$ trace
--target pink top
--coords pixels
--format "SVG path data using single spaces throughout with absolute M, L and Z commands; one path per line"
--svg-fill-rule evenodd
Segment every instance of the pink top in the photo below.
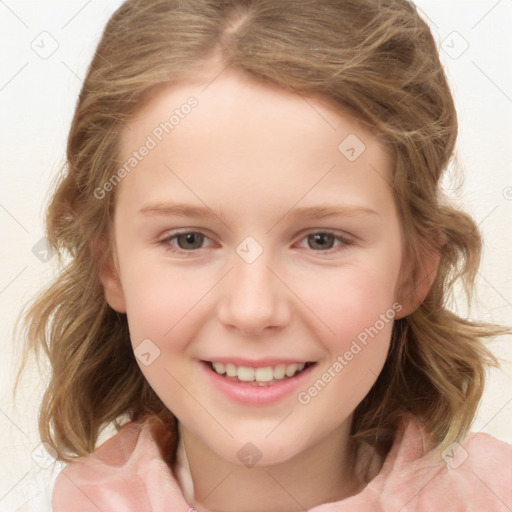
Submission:
M 454 444 L 440 456 L 428 451 L 428 438 L 417 420 L 410 417 L 399 431 L 389 454 L 382 462 L 366 448 L 362 456 L 373 468 L 367 477 L 368 485 L 358 494 L 338 502 L 323 504 L 312 508 L 309 512 L 422 512 L 455 511 L 476 512 L 512 512 L 512 446 L 485 434 L 472 434 L 462 445 Z M 186 502 L 179 484 L 170 467 L 162 456 L 160 446 L 170 442 L 169 434 L 165 434 L 160 425 L 151 418 L 142 424 L 127 423 L 117 434 L 102 445 L 91 455 L 76 460 L 64 468 L 57 478 L 53 493 L 53 512 L 188 512 L 194 510 Z M 178 454 L 175 471 L 182 475 L 187 463 Z

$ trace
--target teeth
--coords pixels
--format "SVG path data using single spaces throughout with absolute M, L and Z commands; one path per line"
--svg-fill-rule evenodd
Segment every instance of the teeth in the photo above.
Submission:
M 255 372 L 254 368 L 239 366 L 237 372 L 237 376 L 239 380 L 249 382 L 254 380 Z
M 273 380 L 273 371 L 272 367 L 264 367 L 262 368 L 257 368 L 255 371 L 255 380 L 259 381 L 260 382 L 268 382 L 272 380 Z
M 237 375 L 237 370 L 235 365 L 227 363 L 225 368 L 227 376 L 232 377 L 238 376 Z M 214 366 L 215 368 L 215 365 Z
M 212 363 L 212 364 L 214 368 L 217 373 L 222 375 L 223 374 L 226 372 L 226 369 L 223 363 Z
M 285 372 L 286 374 L 286 376 L 291 377 L 294 375 L 297 370 L 298 366 L 297 364 L 291 364 L 293 365 L 288 365 Z
M 274 367 L 273 372 L 274 378 L 280 380 L 278 379 L 283 379 L 286 373 L 286 365 L 282 364 L 281 364 Z
M 223 363 L 215 362 L 211 364 L 215 372 L 220 375 L 225 375 L 228 377 L 237 377 L 240 381 L 251 382 L 255 381 L 261 385 L 276 380 L 280 380 L 286 377 L 293 377 L 298 371 L 302 371 L 305 367 L 305 363 L 294 363 L 289 365 L 281 364 L 271 367 L 272 366 L 255 368 L 242 366 L 237 367 L 236 365 L 228 363 L 224 365 Z

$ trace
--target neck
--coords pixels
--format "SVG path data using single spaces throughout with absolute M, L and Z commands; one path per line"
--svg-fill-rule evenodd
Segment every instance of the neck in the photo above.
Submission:
M 177 477 L 183 490 L 186 501 L 199 512 L 219 511 L 226 512 L 288 512 L 303 511 L 323 503 L 339 501 L 360 491 L 363 486 L 356 476 L 354 470 L 354 456 L 349 434 L 350 421 L 348 421 L 315 445 L 285 462 L 269 466 L 261 466 L 247 467 L 226 461 L 180 424 L 177 456 L 180 467 Z

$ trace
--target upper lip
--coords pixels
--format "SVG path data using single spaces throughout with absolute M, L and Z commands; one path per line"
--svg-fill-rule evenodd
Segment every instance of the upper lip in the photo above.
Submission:
M 313 361 L 306 359 L 296 359 L 272 358 L 256 359 L 258 360 L 251 359 L 228 357 L 217 357 L 209 359 L 204 359 L 204 361 L 212 363 L 232 364 L 236 366 L 240 366 L 256 368 L 269 367 L 277 366 L 281 364 L 286 365 L 299 364 L 313 362 Z

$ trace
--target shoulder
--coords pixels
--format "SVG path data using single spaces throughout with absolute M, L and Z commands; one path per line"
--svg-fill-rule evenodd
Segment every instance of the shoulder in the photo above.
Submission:
M 508 467 L 503 467 L 502 470 L 508 470 L 510 476 L 512 469 L 510 465 L 512 462 L 512 445 L 498 439 L 488 434 L 482 433 L 472 433 L 463 445 L 467 453 L 464 455 L 467 455 L 466 459 L 476 464 L 481 464 L 485 465 L 490 464 L 494 465 L 501 461 L 508 462 Z
M 386 506 L 391 502 L 403 512 L 435 510 L 459 510 L 467 512 L 504 512 L 512 509 L 512 446 L 489 435 L 481 433 L 471 434 L 461 443 L 454 442 L 442 452 L 430 449 L 427 437 L 419 422 L 412 420 L 397 440 L 384 465 L 379 490 L 387 492 Z
M 93 453 L 87 456 L 81 457 L 69 463 L 60 473 L 57 478 L 53 489 L 52 500 L 54 512 L 76 510 L 81 512 L 98 511 L 99 507 L 98 500 L 99 486 L 102 479 L 107 483 L 128 462 L 135 449 L 142 427 L 134 423 L 128 423 L 121 428 L 119 432 L 103 444 Z
M 471 434 L 463 444 L 455 443 L 442 453 L 446 468 L 445 472 L 451 475 L 450 482 L 460 492 L 466 493 L 482 504 L 481 510 L 512 510 L 512 445 L 497 439 L 490 435 L 482 433 Z
M 66 466 L 57 477 L 53 491 L 52 500 L 54 512 L 96 512 L 100 510 L 115 510 L 119 512 L 133 510 L 152 510 L 150 491 L 148 487 L 148 479 L 157 475 L 162 484 L 166 482 L 172 486 L 173 477 L 170 469 L 161 454 L 161 445 L 159 436 L 162 432 L 154 421 L 148 420 L 143 423 L 129 423 L 123 426 L 120 431 L 89 455 L 75 460 Z
M 431 493 L 437 493 L 437 499 L 441 498 L 446 505 L 453 507 L 465 505 L 464 510 L 473 511 L 499 512 L 512 510 L 512 446 L 487 434 L 478 433 L 471 435 L 464 443 L 452 443 L 441 455 L 440 469 L 433 480 Z M 425 502 L 434 501 L 425 491 Z

